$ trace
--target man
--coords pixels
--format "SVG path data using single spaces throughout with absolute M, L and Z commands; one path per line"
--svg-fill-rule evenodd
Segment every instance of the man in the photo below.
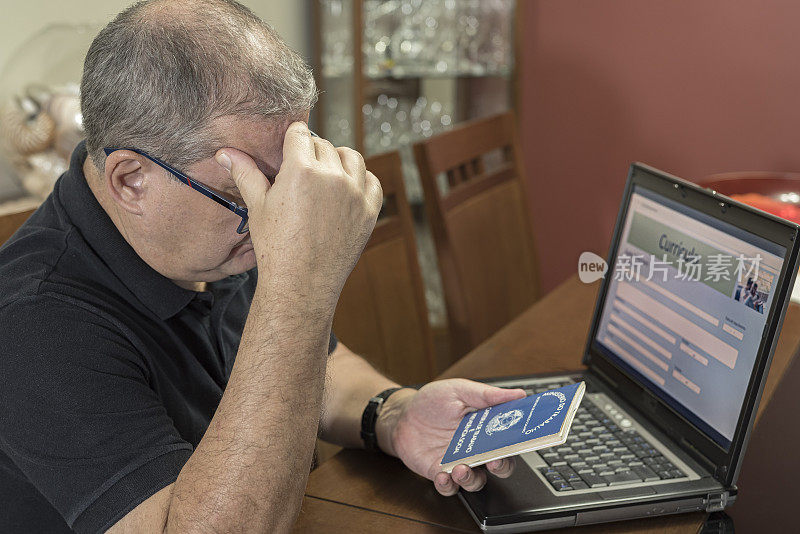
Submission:
M 745 295 L 744 304 L 749 307 L 755 309 L 755 302 L 757 295 L 758 284 L 754 282 L 749 289 L 749 290 Z
M 738 283 L 735 293 L 735 297 L 734 297 L 736 301 L 743 301 L 742 294 L 742 288 L 744 291 L 745 296 L 749 292 L 753 283 L 752 278 L 748 278 L 746 284 L 744 288 Z
M 317 435 L 344 446 L 363 447 L 361 419 L 371 396 L 387 391 L 374 428 L 378 449 L 400 458 L 413 471 L 432 480 L 443 496 L 482 488 L 487 472 L 458 465 L 451 475 L 438 472 L 437 465 L 461 417 L 470 411 L 524 396 L 522 390 L 504 390 L 464 380 L 435 381 L 419 390 L 401 389 L 335 340 L 330 332 L 336 301 L 373 228 L 381 203 L 381 187 L 357 153 L 311 136 L 305 124 L 317 91 L 304 62 L 244 6 L 226 0 L 140 2 L 122 13 L 97 36 L 87 55 L 82 82 L 82 108 L 87 141 L 76 149 L 69 168 L 45 203 L 0 251 L 0 407 L 0 532 L 176 532 L 287 531 L 298 513 Z M 510 474 L 512 462 L 503 459 L 487 467 L 501 477 Z

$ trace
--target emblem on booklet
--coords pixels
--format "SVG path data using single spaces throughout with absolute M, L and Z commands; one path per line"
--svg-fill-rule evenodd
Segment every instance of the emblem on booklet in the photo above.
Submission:
M 519 410 L 511 410 L 493 417 L 487 425 L 485 431 L 487 435 L 492 435 L 493 432 L 500 432 L 509 429 L 521 420 L 523 416 L 523 412 Z

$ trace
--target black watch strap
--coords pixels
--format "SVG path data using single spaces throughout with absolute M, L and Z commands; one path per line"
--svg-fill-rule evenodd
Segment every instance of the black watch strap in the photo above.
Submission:
M 389 396 L 395 392 L 404 388 L 400 387 L 394 387 L 385 390 L 370 399 L 362 414 L 361 426 L 361 430 L 360 434 L 365 446 L 365 449 L 374 451 L 378 450 L 375 428 L 379 409 Z

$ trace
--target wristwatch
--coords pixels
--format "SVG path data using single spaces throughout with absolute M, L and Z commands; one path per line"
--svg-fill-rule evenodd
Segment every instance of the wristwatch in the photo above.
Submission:
M 361 422 L 361 430 L 360 434 L 365 446 L 365 450 L 378 451 L 377 438 L 375 428 L 379 409 L 390 395 L 403 388 L 401 387 L 394 387 L 385 390 L 370 399 L 363 412 Z

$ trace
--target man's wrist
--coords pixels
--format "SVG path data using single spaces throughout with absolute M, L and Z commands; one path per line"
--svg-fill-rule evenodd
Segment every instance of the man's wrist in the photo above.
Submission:
M 332 322 L 335 309 L 336 301 L 318 291 L 311 292 L 304 290 L 295 278 L 289 277 L 275 277 L 274 279 L 264 280 L 259 280 L 256 286 L 252 302 L 258 303 L 260 309 L 266 311 L 277 310 L 286 313 L 287 317 L 300 322 L 307 322 L 309 317 L 317 318 L 321 322 Z
M 376 436 L 379 449 L 385 453 L 392 456 L 397 456 L 393 441 L 394 431 L 398 422 L 403 414 L 408 403 L 418 391 L 412 388 L 402 388 L 391 395 L 382 405 L 376 422 L 375 429 Z

